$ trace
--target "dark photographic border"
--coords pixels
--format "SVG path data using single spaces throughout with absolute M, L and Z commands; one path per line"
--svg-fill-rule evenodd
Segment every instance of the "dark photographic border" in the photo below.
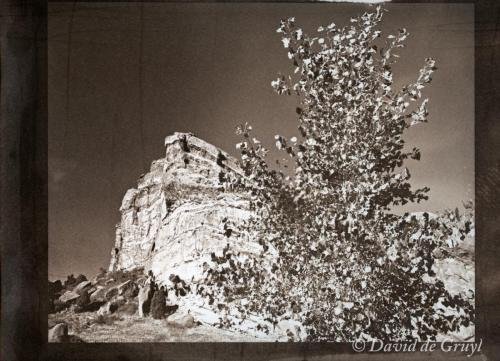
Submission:
M 48 214 L 47 185 L 47 7 L 46 1 L 26 0 L 22 1 L 10 0 L 2 3 L 1 90 L 0 167 L 2 176 L 0 186 L 0 234 L 2 254 L 1 360 L 245 360 L 261 360 L 278 359 L 297 360 L 364 359 L 394 360 L 477 359 L 482 355 L 467 358 L 465 354 L 436 352 L 423 354 L 413 353 L 393 353 L 355 354 L 349 343 L 159 343 L 47 344 L 47 218 Z M 500 111 L 500 71 L 496 68 L 500 62 L 500 3 L 494 0 L 482 1 L 476 0 L 475 5 L 475 150 L 476 210 L 476 306 L 477 310 L 476 341 L 483 340 L 482 353 L 489 360 L 497 360 L 500 353 L 500 241 L 500 121 L 496 119 Z M 418 1 L 428 3 L 435 1 Z

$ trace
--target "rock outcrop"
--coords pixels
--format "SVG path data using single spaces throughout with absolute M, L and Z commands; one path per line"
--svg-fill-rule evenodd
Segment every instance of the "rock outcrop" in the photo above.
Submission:
M 248 200 L 243 195 L 223 187 L 222 178 L 229 173 L 235 176 L 241 175 L 241 170 L 234 159 L 222 150 L 190 134 L 176 133 L 165 138 L 165 157 L 152 162 L 150 172 L 140 177 L 137 187 L 127 191 L 120 206 L 121 220 L 116 227 L 116 239 L 114 248 L 111 253 L 110 271 L 129 270 L 138 267 L 144 267 L 146 272 L 151 270 L 160 284 L 168 284 L 170 274 L 175 274 L 186 280 L 190 281 L 202 273 L 202 263 L 210 259 L 210 253 L 221 254 L 224 247 L 229 243 L 233 249 L 242 252 L 255 252 L 259 247 L 238 231 L 238 226 L 250 216 Z
M 68 336 L 68 328 L 67 324 L 63 323 L 58 323 L 48 331 L 48 342 L 63 342 Z

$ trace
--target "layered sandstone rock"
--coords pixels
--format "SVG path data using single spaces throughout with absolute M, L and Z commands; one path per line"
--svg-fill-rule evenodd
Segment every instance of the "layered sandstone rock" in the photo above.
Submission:
M 188 281 L 200 274 L 203 262 L 209 260 L 212 252 L 220 254 L 225 246 L 229 243 L 233 249 L 243 252 L 254 252 L 259 247 L 237 229 L 249 217 L 248 202 L 245 196 L 224 188 L 221 178 L 228 173 L 241 177 L 241 171 L 234 159 L 216 147 L 190 134 L 177 133 L 165 139 L 165 157 L 152 162 L 150 171 L 139 179 L 137 187 L 127 191 L 120 206 L 121 220 L 116 229 L 116 239 L 109 267 L 110 271 L 132 269 L 136 267 L 145 267 L 145 271 L 152 270 L 158 282 L 167 284 L 169 275 L 176 274 Z

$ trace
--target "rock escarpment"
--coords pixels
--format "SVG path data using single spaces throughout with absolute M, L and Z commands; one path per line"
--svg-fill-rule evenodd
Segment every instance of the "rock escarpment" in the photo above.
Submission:
M 120 209 L 121 221 L 117 224 L 115 245 L 111 253 L 110 271 L 125 270 L 142 267 L 153 272 L 159 282 L 167 284 L 170 274 L 176 274 L 188 281 L 201 275 L 203 262 L 209 260 L 212 252 L 219 254 L 229 242 L 231 248 L 242 252 L 254 252 L 259 247 L 238 231 L 238 226 L 249 217 L 249 204 L 244 195 L 225 188 L 221 181 L 225 174 L 241 175 L 241 170 L 234 159 L 218 148 L 190 134 L 176 133 L 165 138 L 165 157 L 152 162 L 150 171 L 139 178 L 137 188 L 129 189 L 124 196 Z

